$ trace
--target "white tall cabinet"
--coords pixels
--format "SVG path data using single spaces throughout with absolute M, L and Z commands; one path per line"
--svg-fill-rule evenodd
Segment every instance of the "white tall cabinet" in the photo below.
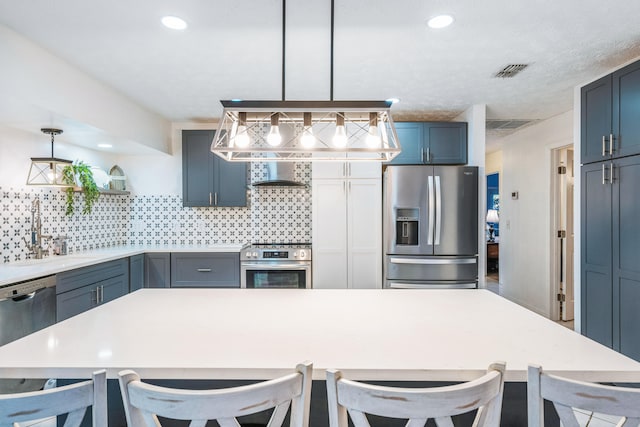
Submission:
M 382 288 L 382 207 L 381 164 L 377 162 L 315 162 L 312 168 L 312 243 L 313 247 L 312 288 Z

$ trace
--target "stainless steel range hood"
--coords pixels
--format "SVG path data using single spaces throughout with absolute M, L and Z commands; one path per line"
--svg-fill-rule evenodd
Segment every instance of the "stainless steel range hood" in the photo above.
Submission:
M 299 187 L 306 186 L 306 184 L 295 180 L 295 163 L 291 162 L 268 162 L 266 165 L 267 176 L 264 181 L 254 182 L 252 186 L 294 186 Z

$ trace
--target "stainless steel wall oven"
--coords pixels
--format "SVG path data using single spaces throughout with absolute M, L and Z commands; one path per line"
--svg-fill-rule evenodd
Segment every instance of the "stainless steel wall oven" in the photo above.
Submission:
M 311 246 L 307 244 L 253 244 L 248 246 L 241 251 L 241 288 L 311 288 Z

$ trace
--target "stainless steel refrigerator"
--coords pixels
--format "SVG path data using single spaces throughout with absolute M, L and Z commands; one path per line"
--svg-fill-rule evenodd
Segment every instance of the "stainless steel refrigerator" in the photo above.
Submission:
M 467 166 L 388 166 L 384 174 L 383 196 L 384 212 L 383 230 L 385 255 L 384 266 L 384 287 L 389 288 L 477 288 L 478 277 L 478 168 Z

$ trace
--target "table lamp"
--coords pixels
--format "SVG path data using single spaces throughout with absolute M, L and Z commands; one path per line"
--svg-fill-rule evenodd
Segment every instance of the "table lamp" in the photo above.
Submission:
M 494 242 L 495 240 L 493 235 L 494 233 L 494 229 L 493 224 L 499 222 L 499 215 L 497 210 L 493 209 L 489 209 L 487 212 L 486 219 L 487 224 L 489 224 L 489 232 L 490 234 L 488 242 Z

